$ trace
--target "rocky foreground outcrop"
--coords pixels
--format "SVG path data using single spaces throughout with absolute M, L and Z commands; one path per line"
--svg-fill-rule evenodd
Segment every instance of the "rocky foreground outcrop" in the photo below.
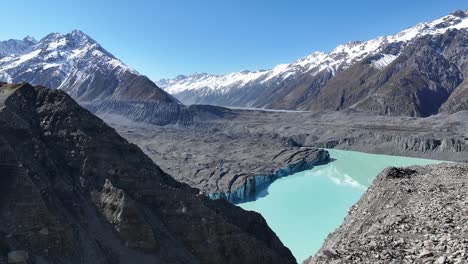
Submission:
M 296 263 L 291 253 L 268 227 L 264 219 L 258 214 L 245 211 L 222 200 L 214 201 L 201 194 L 198 190 L 176 181 L 157 166 L 137 147 L 120 137 L 113 129 L 78 105 L 65 93 L 24 84 L 16 85 L 2 84 L 0 88 L 0 263 L 243 263 Z
M 328 263 L 466 263 L 468 259 L 468 164 L 460 163 L 445 164 L 405 168 L 389 168 L 380 174 L 362 198 L 350 210 L 344 222 L 336 231 L 329 235 L 319 252 L 304 264 Z

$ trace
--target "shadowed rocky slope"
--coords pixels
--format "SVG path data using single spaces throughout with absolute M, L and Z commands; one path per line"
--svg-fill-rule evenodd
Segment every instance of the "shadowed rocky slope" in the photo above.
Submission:
M 466 263 L 467 259 L 468 231 L 467 216 L 468 192 L 466 187 L 468 183 L 468 164 L 442 164 L 423 167 L 414 167 L 401 169 L 395 168 L 389 168 L 379 175 L 365 194 L 350 210 L 344 222 L 336 231 L 329 235 L 321 249 L 313 258 L 306 260 L 303 264 L 323 263 Z
M 260 215 L 245 211 L 224 201 L 213 201 L 200 194 L 198 190 L 176 181 L 157 166 L 134 145 L 127 142 L 103 122 L 76 104 L 69 96 L 62 92 L 28 85 L 4 85 L 0 87 L 0 224 L 0 262 L 33 263 L 296 263 L 289 250 L 285 248 Z

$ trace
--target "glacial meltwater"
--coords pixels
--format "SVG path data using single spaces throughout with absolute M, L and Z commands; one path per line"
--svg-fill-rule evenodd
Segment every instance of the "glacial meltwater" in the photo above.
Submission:
M 333 161 L 325 165 L 317 166 L 310 170 L 298 173 L 276 180 L 269 187 L 258 194 L 255 201 L 238 204 L 243 208 L 261 213 L 271 227 L 282 241 L 292 252 L 299 263 L 318 251 L 328 234 L 338 227 L 343 221 L 349 208 L 356 203 L 370 185 L 375 177 L 385 168 L 391 166 L 400 166 L 423 165 L 443 162 L 441 161 L 395 156 L 370 154 L 358 152 L 329 149 L 328 150 Z

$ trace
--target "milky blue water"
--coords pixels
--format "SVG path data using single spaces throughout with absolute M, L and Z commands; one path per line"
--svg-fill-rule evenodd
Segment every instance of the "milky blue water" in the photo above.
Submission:
M 239 204 L 242 208 L 261 213 L 269 225 L 282 241 L 292 252 L 299 263 L 318 251 L 328 234 L 341 224 L 349 208 L 356 203 L 376 176 L 385 168 L 389 166 L 399 166 L 422 165 L 437 163 L 441 161 L 405 157 L 370 154 L 351 151 L 328 149 L 333 161 L 325 165 L 317 166 L 312 169 L 279 179 L 273 183 L 265 190 L 258 194 L 256 201 Z

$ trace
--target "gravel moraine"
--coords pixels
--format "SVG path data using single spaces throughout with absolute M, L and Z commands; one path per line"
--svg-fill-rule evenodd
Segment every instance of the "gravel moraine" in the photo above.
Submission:
M 325 243 L 317 254 L 304 262 L 304 264 L 329 263 L 468 263 L 468 164 L 460 163 L 446 163 L 421 167 L 416 166 L 407 168 L 389 168 L 380 174 L 366 193 L 350 210 L 344 222 L 336 231 L 329 235 Z

